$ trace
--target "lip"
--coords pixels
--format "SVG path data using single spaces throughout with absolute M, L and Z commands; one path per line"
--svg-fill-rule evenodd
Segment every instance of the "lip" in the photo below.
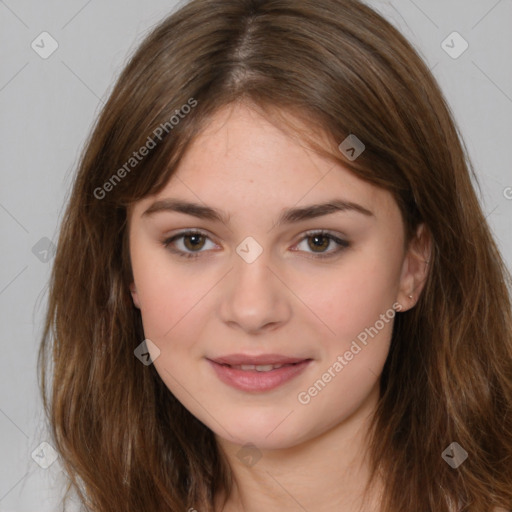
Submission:
M 262 392 L 269 391 L 283 385 L 299 375 L 307 368 L 312 361 L 312 359 L 285 358 L 284 356 L 277 357 L 273 355 L 269 355 L 256 357 L 234 355 L 229 357 L 233 363 L 221 363 L 227 358 L 219 358 L 215 360 L 206 359 L 215 372 L 218 378 L 224 383 L 236 389 L 247 392 Z M 246 370 L 232 368 L 226 364 L 241 365 L 290 364 L 290 366 L 286 366 L 268 371 Z
M 213 359 L 208 359 L 219 364 L 236 365 L 249 365 L 286 364 L 294 364 L 310 358 L 296 357 L 291 357 L 278 354 L 265 354 L 254 356 L 243 354 L 233 354 Z

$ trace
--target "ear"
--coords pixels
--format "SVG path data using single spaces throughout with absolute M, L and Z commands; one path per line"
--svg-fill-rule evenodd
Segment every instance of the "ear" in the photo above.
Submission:
M 410 309 L 416 304 L 425 284 L 431 262 L 431 257 L 432 241 L 430 233 L 423 223 L 418 227 L 415 235 L 410 242 L 404 258 L 400 280 L 399 292 L 397 298 L 397 302 L 402 305 L 401 313 Z
M 129 286 L 132 297 L 133 302 L 135 306 L 139 309 L 140 309 L 140 304 L 137 292 L 135 285 L 136 284 L 132 282 Z

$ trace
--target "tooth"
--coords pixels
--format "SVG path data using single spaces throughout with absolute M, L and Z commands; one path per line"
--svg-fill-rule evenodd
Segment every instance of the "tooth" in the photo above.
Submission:
M 258 371 L 263 372 L 272 370 L 274 367 L 274 366 L 270 364 L 271 365 L 258 365 L 254 368 Z
M 269 364 L 267 365 L 228 365 L 233 369 L 234 369 L 246 371 L 250 371 L 254 370 L 263 372 L 267 371 L 271 371 L 271 370 L 280 368 L 284 366 L 289 366 L 289 364 Z

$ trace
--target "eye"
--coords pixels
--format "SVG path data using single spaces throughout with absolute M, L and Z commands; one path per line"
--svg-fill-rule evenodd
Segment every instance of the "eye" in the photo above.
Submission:
M 164 247 L 181 257 L 188 258 L 194 258 L 198 257 L 201 251 L 206 246 L 206 240 L 210 240 L 206 234 L 200 231 L 186 231 L 175 235 L 163 241 Z M 172 245 L 177 241 L 181 242 L 176 245 L 181 245 L 181 248 L 176 248 Z
M 166 239 L 162 242 L 163 246 L 173 253 L 185 258 L 197 258 L 205 247 L 208 240 L 215 246 L 206 233 L 196 230 L 189 230 L 177 234 L 171 237 Z M 320 230 L 306 233 L 299 244 L 306 242 L 308 247 L 313 250 L 310 254 L 315 258 L 328 258 L 334 256 L 351 245 L 350 243 L 341 239 L 329 232 Z M 337 245 L 334 250 L 326 251 L 332 244 Z M 291 249 L 295 251 L 298 249 Z
M 321 230 L 319 231 L 308 232 L 303 238 L 300 243 L 306 243 L 308 248 L 312 248 L 312 254 L 314 258 L 327 258 L 332 257 L 350 246 L 349 242 L 341 239 L 329 232 Z M 327 252 L 326 250 L 332 244 L 337 245 L 335 249 Z

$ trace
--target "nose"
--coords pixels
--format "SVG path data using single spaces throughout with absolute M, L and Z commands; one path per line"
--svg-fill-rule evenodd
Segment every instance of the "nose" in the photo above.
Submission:
M 220 312 L 222 320 L 231 327 L 252 334 L 274 330 L 287 323 L 291 315 L 290 292 L 283 282 L 283 276 L 278 276 L 279 272 L 270 267 L 265 250 L 254 262 L 248 263 L 236 255 L 233 270 L 226 276 L 227 282 L 222 292 Z

